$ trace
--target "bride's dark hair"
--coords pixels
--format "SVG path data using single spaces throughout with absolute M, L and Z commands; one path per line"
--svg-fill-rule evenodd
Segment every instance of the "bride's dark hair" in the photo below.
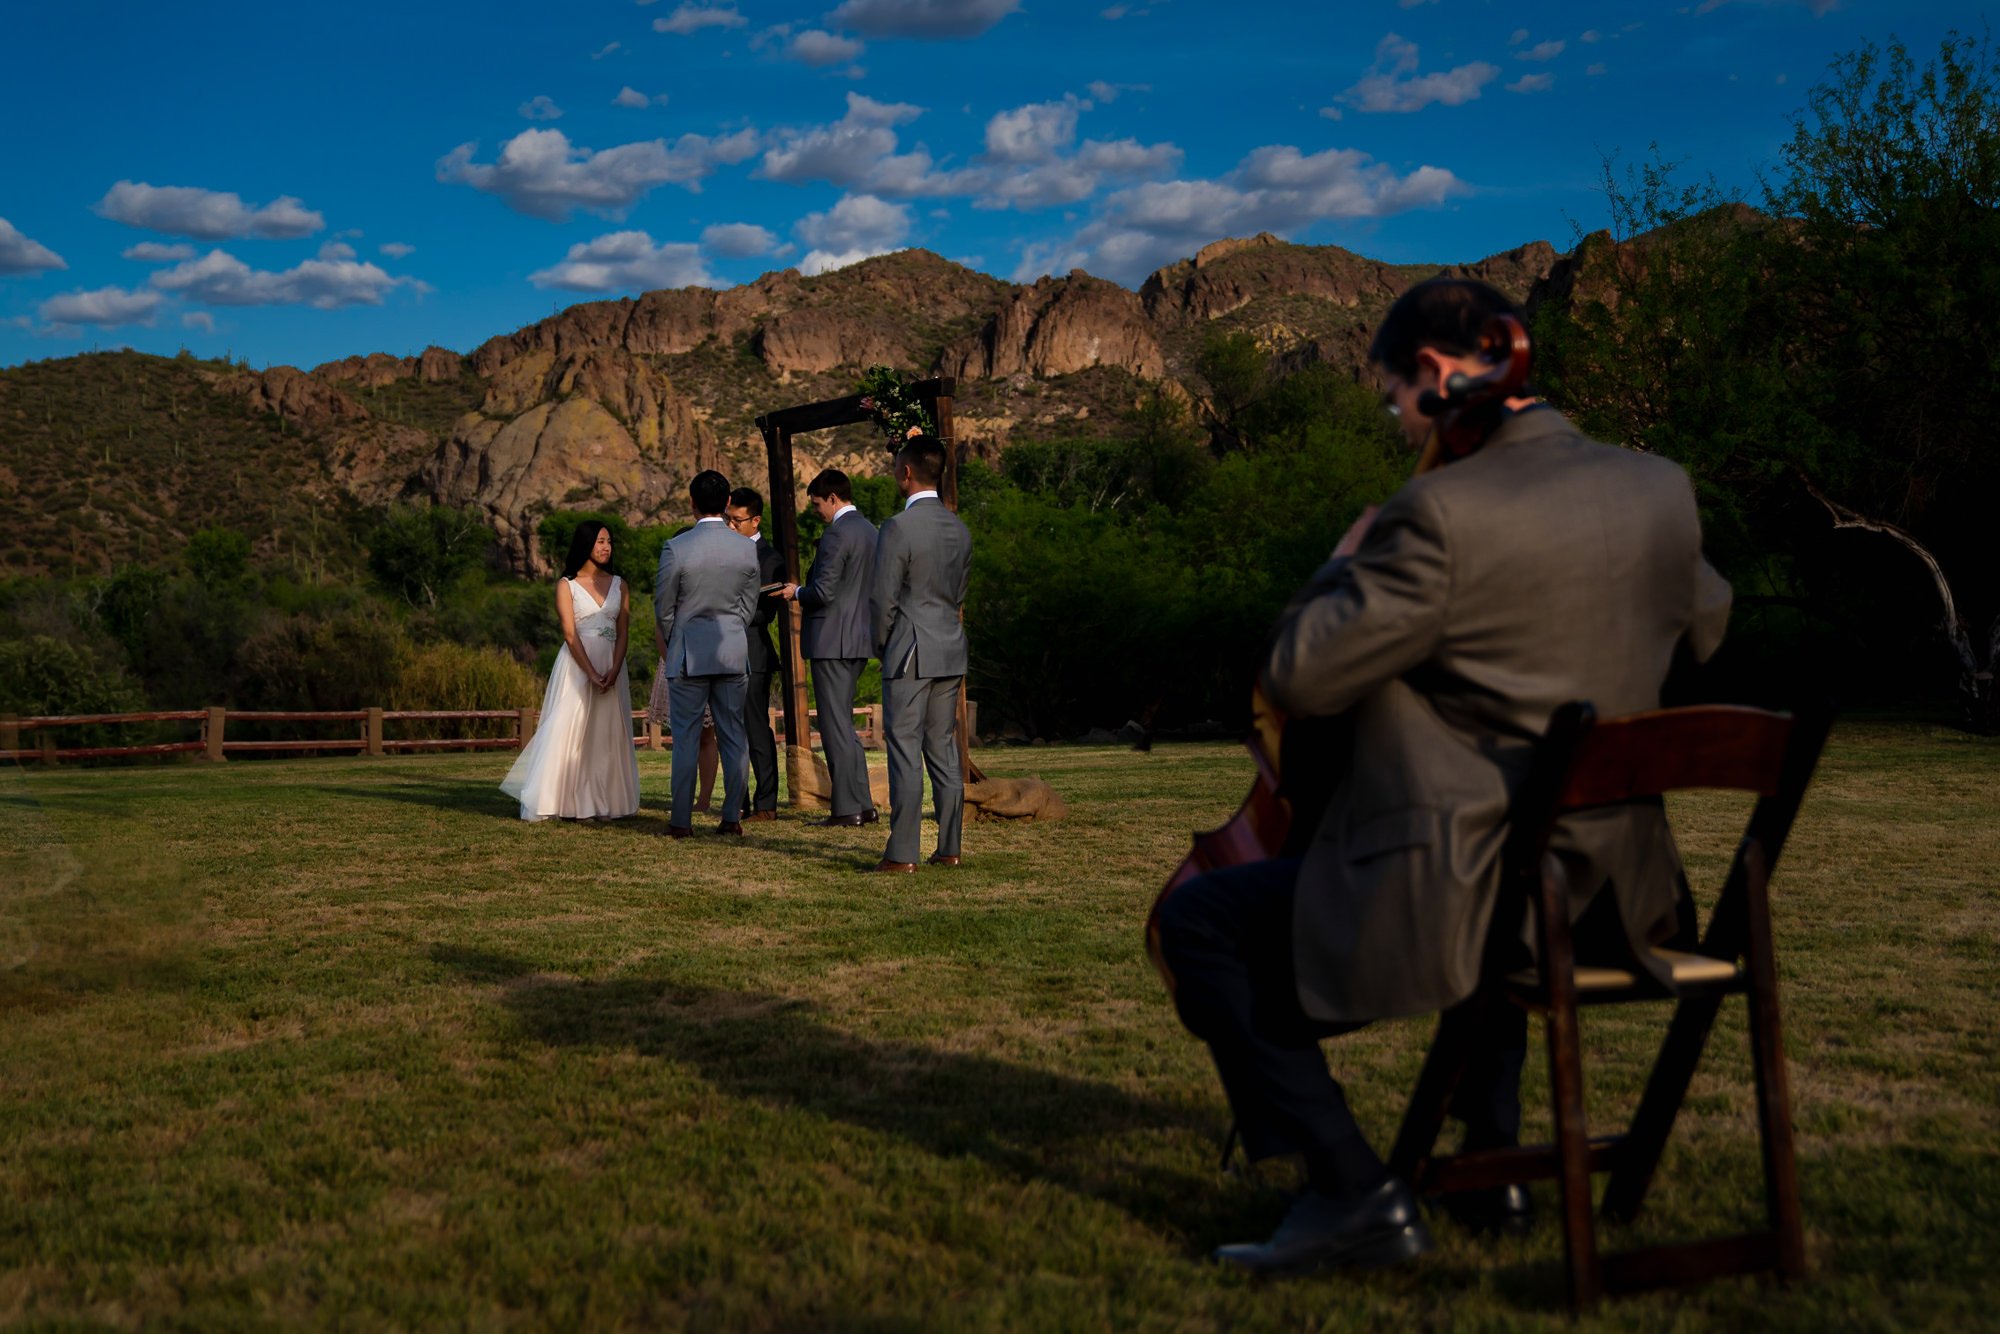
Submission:
M 607 525 L 598 520 L 585 520 L 579 524 L 573 535 L 566 558 L 563 576 L 572 579 L 577 575 L 583 564 L 590 560 L 599 533 L 607 531 Z

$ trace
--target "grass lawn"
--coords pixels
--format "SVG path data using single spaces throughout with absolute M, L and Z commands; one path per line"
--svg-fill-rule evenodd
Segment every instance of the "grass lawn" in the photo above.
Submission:
M 1283 1170 L 1244 1180 L 1215 1168 L 1227 1114 L 1204 1050 L 1182 1032 L 1140 949 L 1144 912 L 1191 830 L 1227 816 L 1250 773 L 1237 747 L 1177 745 L 1146 754 L 1079 748 L 980 752 L 997 774 L 1041 773 L 1068 799 L 1072 818 L 1050 826 L 968 825 L 964 869 L 870 878 L 882 832 L 809 829 L 791 814 L 738 840 L 665 840 L 666 757 L 641 755 L 646 811 L 621 825 L 521 824 L 495 785 L 511 757 L 498 755 L 0 772 L 0 1325 L 1101 1328 L 1559 1327 L 1561 1235 L 1549 1213 L 1526 1240 L 1479 1241 L 1438 1220 L 1436 1255 L 1398 1271 L 1255 1285 L 1204 1261 L 1215 1244 L 1262 1236 L 1282 1212 Z M 2000 745 L 1914 724 L 1852 723 L 1838 732 L 1775 883 L 1812 1279 L 1790 1291 L 1743 1279 L 1607 1305 L 1585 1327 L 1904 1328 L 1993 1326 L 2000 1303 Z M 1642 1221 L 1610 1242 L 1745 1227 L 1757 1218 L 1758 1161 L 1739 1003 L 1730 1002 Z M 1430 1032 L 1415 1021 L 1381 1025 L 1328 1045 L 1363 1123 L 1386 1146 Z M 1593 1112 L 1613 1116 L 1637 1095 L 1665 1009 L 1628 1007 L 1584 1020 Z M 1746 803 L 1703 795 L 1672 807 L 1705 903 L 1740 830 Z M 1527 1075 L 1532 1134 L 1547 1127 L 1539 1055 Z

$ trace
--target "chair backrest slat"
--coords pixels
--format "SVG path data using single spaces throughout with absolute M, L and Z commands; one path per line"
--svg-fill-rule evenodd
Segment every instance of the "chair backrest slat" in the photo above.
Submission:
M 1711 705 L 1662 710 L 1595 722 L 1582 737 L 1556 795 L 1554 811 L 1560 813 L 1694 788 L 1737 790 L 1772 797 L 1780 791 L 1793 717 L 1748 707 Z

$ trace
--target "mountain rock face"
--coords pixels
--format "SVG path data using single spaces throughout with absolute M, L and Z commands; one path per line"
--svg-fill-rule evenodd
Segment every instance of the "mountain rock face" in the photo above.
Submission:
M 578 304 L 461 354 L 434 346 L 411 358 L 378 353 L 341 358 L 311 370 L 214 368 L 200 373 L 225 400 L 274 425 L 274 444 L 305 436 L 324 488 L 372 506 L 402 500 L 478 507 L 491 523 L 518 572 L 546 573 L 534 536 L 540 517 L 555 508 L 605 508 L 638 525 L 684 518 L 686 481 L 709 466 L 763 489 L 767 464 L 756 416 L 777 408 L 849 394 L 869 364 L 955 377 L 958 443 L 981 456 L 996 457 L 1013 439 L 1115 434 L 1125 414 L 1156 390 L 1199 409 L 1206 389 L 1193 367 L 1211 330 L 1247 333 L 1295 367 L 1321 361 L 1362 376 L 1369 334 L 1383 309 L 1411 283 L 1441 273 L 1482 278 L 1523 301 L 1571 278 L 1575 263 L 1540 241 L 1465 266 L 1389 265 L 1333 247 L 1297 246 L 1269 234 L 1218 241 L 1154 273 L 1135 291 L 1081 272 L 1012 285 L 918 249 L 878 257 L 817 277 L 785 269 L 731 290 L 693 288 Z M 861 426 L 796 439 L 800 484 L 824 465 L 871 473 L 887 463 L 883 439 Z M 180 428 L 184 409 L 171 394 L 159 409 Z

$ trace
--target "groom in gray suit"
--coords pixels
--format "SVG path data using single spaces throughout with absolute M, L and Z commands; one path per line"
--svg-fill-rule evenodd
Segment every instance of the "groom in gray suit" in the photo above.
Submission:
M 787 586 L 782 595 L 795 599 L 804 610 L 801 650 L 809 660 L 820 733 L 831 783 L 831 815 L 820 823 L 826 826 L 858 826 L 878 820 L 870 789 L 864 750 L 853 726 L 852 711 L 857 682 L 873 652 L 868 621 L 868 603 L 877 531 L 852 503 L 852 485 L 844 471 L 826 468 L 808 486 L 808 500 L 826 523 L 807 583 Z
M 705 470 L 693 478 L 689 488 L 696 524 L 662 546 L 655 585 L 655 609 L 658 632 L 667 649 L 659 669 L 668 679 L 669 720 L 673 737 L 670 836 L 688 838 L 697 772 L 697 745 L 705 706 L 715 723 L 724 787 L 719 833 L 742 835 L 740 817 L 748 779 L 747 742 L 744 720 L 747 662 L 747 624 L 757 605 L 759 571 L 756 548 L 732 533 L 723 520 L 730 492 L 728 481 L 717 471 Z
M 944 448 L 934 437 L 920 436 L 907 441 L 897 456 L 895 476 L 905 500 L 903 511 L 882 523 L 876 546 L 871 603 L 872 630 L 882 668 L 891 812 L 891 834 L 877 872 L 915 872 L 923 798 L 921 764 L 928 769 L 936 802 L 939 841 L 930 863 L 955 867 L 960 863 L 963 783 L 955 729 L 959 689 L 967 667 L 967 642 L 960 614 L 969 579 L 971 540 L 965 524 L 941 502 L 937 490 L 944 468 Z

